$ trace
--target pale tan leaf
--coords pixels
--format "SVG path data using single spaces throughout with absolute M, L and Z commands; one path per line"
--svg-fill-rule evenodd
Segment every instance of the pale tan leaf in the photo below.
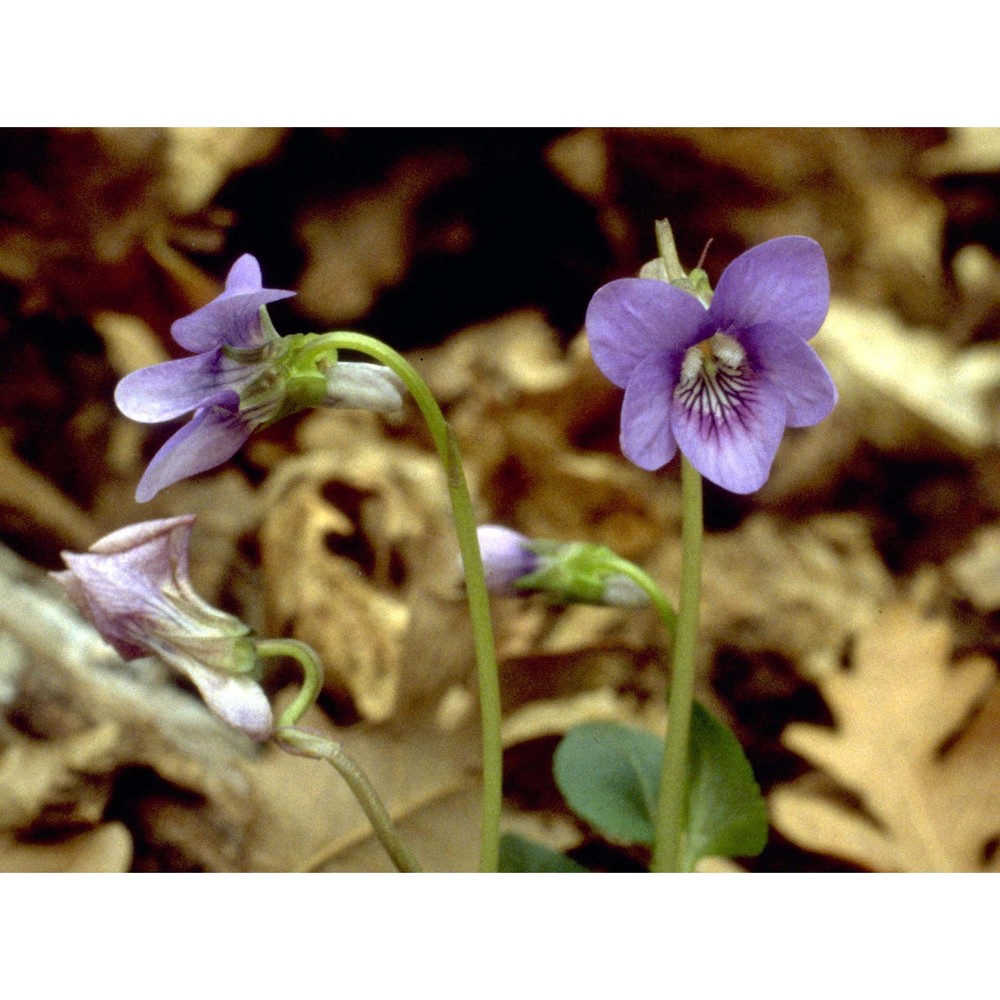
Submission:
M 909 871 L 981 871 L 990 844 L 1000 831 L 1000 733 L 996 725 L 998 696 L 995 667 L 983 657 L 970 657 L 953 665 L 951 632 L 946 622 L 925 619 L 914 605 L 903 603 L 888 606 L 879 621 L 860 635 L 851 669 L 820 678 L 818 685 L 834 716 L 835 729 L 797 723 L 787 728 L 782 741 L 860 800 L 866 816 L 801 780 L 771 793 L 775 827 L 806 848 L 845 857 L 870 868 Z M 962 726 L 992 690 L 992 698 L 971 725 Z
M 819 348 L 839 386 L 868 397 L 865 431 L 877 445 L 891 448 L 914 436 L 912 427 L 965 454 L 1000 442 L 1000 424 L 993 399 L 1000 384 L 1000 344 L 982 343 L 957 350 L 949 346 L 935 329 L 906 327 L 893 312 L 834 297 L 821 336 Z
M 0 871 L 32 873 L 53 872 L 121 873 L 129 871 L 132 857 L 132 839 L 127 826 L 118 822 L 110 822 L 91 830 L 57 841 L 42 843 L 19 842 L 0 835 Z
M 949 560 L 947 570 L 962 594 L 980 611 L 989 612 L 1000 610 L 1000 523 L 993 523 L 977 530 L 964 550 Z
M 405 642 L 412 614 L 407 595 L 413 590 L 416 566 L 435 567 L 435 543 L 450 537 L 443 475 L 433 457 L 410 447 L 383 442 L 381 449 L 368 449 L 356 438 L 334 439 L 323 449 L 286 462 L 267 486 L 268 513 L 259 534 L 270 605 L 270 625 L 275 634 L 290 633 L 317 649 L 332 686 L 348 692 L 362 715 L 372 720 L 386 720 L 396 709 L 404 660 Z M 318 441 L 323 427 L 334 426 L 328 421 L 314 421 L 305 440 Z
M 315 708 L 303 719 L 303 727 L 340 742 L 369 777 L 409 847 L 428 870 L 474 870 L 478 863 L 478 812 L 469 823 L 452 812 L 470 795 L 478 799 L 479 731 L 473 719 L 458 727 L 443 728 L 430 712 L 385 725 L 361 724 L 347 728 L 336 728 Z M 391 863 L 378 843 L 366 847 L 364 863 L 354 854 L 373 837 L 368 821 L 340 775 L 325 762 L 289 755 L 270 744 L 262 756 L 244 767 L 258 810 L 247 841 L 246 867 L 257 872 L 345 868 L 371 864 L 372 870 L 392 870 Z M 449 867 L 458 858 L 465 859 L 457 869 Z
M 867 819 L 860 814 L 851 812 L 841 804 L 818 796 L 812 791 L 793 786 L 776 790 L 770 798 L 771 819 L 774 826 L 787 838 L 818 853 L 841 857 L 873 870 L 884 871 L 898 870 L 900 862 L 899 853 L 891 839 L 882 833 Z
M 101 820 L 110 792 L 110 782 L 100 778 L 107 775 L 116 760 L 115 746 L 121 739 L 120 728 L 113 723 L 106 723 L 62 739 L 42 741 L 18 741 L 7 747 L 0 755 L 0 830 L 25 831 L 47 816 L 60 825 L 93 824 Z

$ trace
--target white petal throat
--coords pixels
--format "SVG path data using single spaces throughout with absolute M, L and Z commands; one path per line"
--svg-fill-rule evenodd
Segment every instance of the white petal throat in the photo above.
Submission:
M 709 431 L 727 425 L 732 419 L 742 423 L 747 406 L 754 396 L 753 373 L 744 349 L 733 337 L 717 332 L 712 338 L 687 350 L 683 359 L 678 382 L 674 390 L 674 398 L 687 410 L 699 418 Z

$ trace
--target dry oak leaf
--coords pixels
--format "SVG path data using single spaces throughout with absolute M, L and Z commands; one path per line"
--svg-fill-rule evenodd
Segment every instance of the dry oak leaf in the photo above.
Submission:
M 259 534 L 268 595 L 271 632 L 290 633 L 314 647 L 323 662 L 331 689 L 348 693 L 363 718 L 383 722 L 398 710 L 404 670 L 413 670 L 406 641 L 413 623 L 413 601 L 417 592 L 454 569 L 456 558 L 443 475 L 435 457 L 409 445 L 371 437 L 338 433 L 342 421 L 310 421 L 307 448 L 326 440 L 323 448 L 283 462 L 266 484 L 267 512 Z
M 999 858 L 989 849 L 1000 833 L 1000 693 L 993 663 L 977 655 L 951 665 L 952 635 L 944 620 L 926 620 L 912 603 L 889 605 L 880 619 L 859 636 L 852 669 L 821 678 L 818 685 L 832 712 L 836 729 L 793 722 L 783 733 L 783 742 L 860 801 L 861 810 L 851 808 L 834 790 L 820 788 L 814 774 L 773 791 L 770 800 L 773 824 L 785 837 L 810 850 L 842 858 L 872 870 L 902 872 L 1000 870 Z
M 95 825 L 101 820 L 110 792 L 108 773 L 115 764 L 116 748 L 122 737 L 118 724 L 106 722 L 61 739 L 35 740 L 18 740 L 0 752 L 0 831 L 23 831 L 47 824 L 69 826 L 80 824 Z
M 121 822 L 114 821 L 59 840 L 47 840 L 41 843 L 21 842 L 6 834 L 0 834 L 0 872 L 9 873 L 76 873 L 124 873 L 130 870 L 133 851 L 132 837 L 127 827 Z

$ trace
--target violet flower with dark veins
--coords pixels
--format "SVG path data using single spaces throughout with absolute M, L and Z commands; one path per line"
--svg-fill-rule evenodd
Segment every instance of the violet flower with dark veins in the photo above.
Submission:
M 613 383 L 625 389 L 621 418 L 621 448 L 626 457 L 643 469 L 656 470 L 671 460 L 679 448 L 701 475 L 731 492 L 743 494 L 758 490 L 766 481 L 785 428 L 812 426 L 826 417 L 837 401 L 837 391 L 828 372 L 807 341 L 817 333 L 829 309 L 829 279 L 824 252 L 814 240 L 791 235 L 768 241 L 742 254 L 725 269 L 708 307 L 694 294 L 654 278 L 629 278 L 613 281 L 598 290 L 590 302 L 585 320 L 591 352 L 597 366 Z
M 323 405 L 396 412 L 402 405 L 402 386 L 397 376 L 384 366 L 357 362 L 336 362 L 335 353 L 316 348 L 318 334 L 277 335 L 267 314 L 265 305 L 297 294 L 292 291 L 263 288 L 260 266 L 254 257 L 245 253 L 230 269 L 223 292 L 208 304 L 172 324 L 171 335 L 181 347 L 198 353 L 136 371 L 123 378 L 115 390 L 115 402 L 123 415 L 146 424 L 171 420 L 193 411 L 193 417 L 158 450 L 137 486 L 136 499 L 144 503 L 169 484 L 218 466 L 233 456 L 255 431 L 303 408 Z
M 136 524 L 114 532 L 94 544 L 86 553 L 61 553 L 68 569 L 51 574 L 104 639 L 127 661 L 156 654 L 193 683 L 211 710 L 224 721 L 257 740 L 268 739 L 274 722 L 269 702 L 259 683 L 259 662 L 249 628 L 235 617 L 208 604 L 195 592 L 189 578 L 188 553 L 194 515 Z

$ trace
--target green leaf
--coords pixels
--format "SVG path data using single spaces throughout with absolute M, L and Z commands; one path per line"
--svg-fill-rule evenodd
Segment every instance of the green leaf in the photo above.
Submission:
M 609 839 L 626 845 L 637 844 L 653 845 L 655 835 L 655 813 L 665 741 L 651 733 L 613 723 L 589 723 L 570 728 L 556 750 L 553 765 L 556 783 L 572 811 Z M 768 821 L 765 803 L 749 763 L 734 733 L 695 701 L 691 718 L 685 823 L 684 865 L 689 872 L 703 856 L 747 857 L 759 854 L 767 843 Z
M 655 807 L 664 744 L 662 739 L 650 733 L 609 722 L 579 724 L 568 731 L 556 749 L 553 766 L 556 783 L 570 808 L 609 839 L 627 845 L 653 843 Z
M 585 872 L 588 870 L 565 855 L 550 848 L 517 835 L 505 834 L 500 839 L 500 872 L 513 873 L 542 873 Z
M 688 805 L 686 821 L 685 866 L 690 872 L 700 858 L 711 856 L 724 857 L 745 857 L 758 855 L 767 843 L 768 819 L 764 799 L 741 746 L 730 729 L 695 701 L 691 722 L 688 774 Z

